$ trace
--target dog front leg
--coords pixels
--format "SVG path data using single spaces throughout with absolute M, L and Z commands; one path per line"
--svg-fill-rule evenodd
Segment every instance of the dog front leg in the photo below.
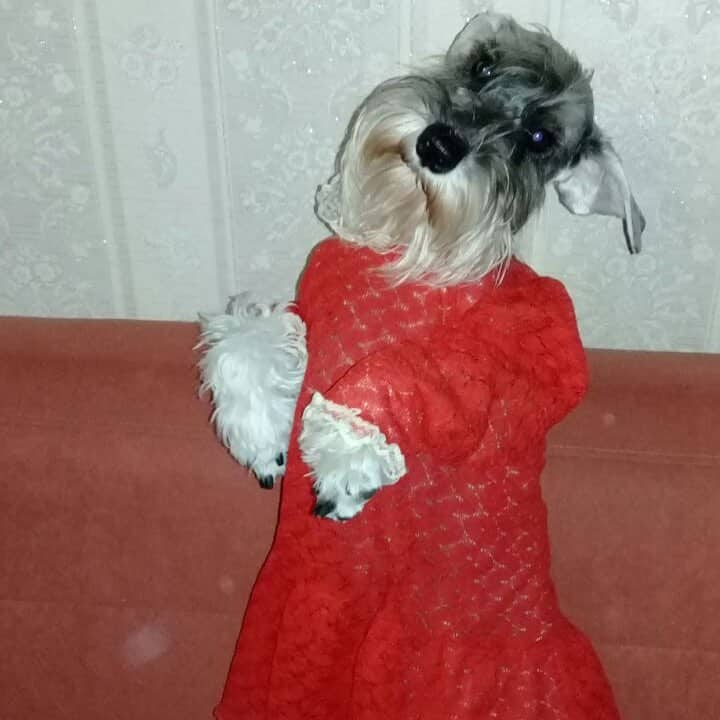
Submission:
M 296 405 L 307 363 L 304 322 L 284 306 L 270 306 L 250 301 L 246 294 L 231 299 L 225 314 L 201 318 L 202 331 L 200 345 L 207 349 L 200 363 L 202 382 L 201 391 L 210 390 L 215 408 L 213 417 L 218 435 L 235 459 L 252 470 L 263 488 L 269 488 L 284 474 L 289 440 Z
M 314 479 L 314 488 L 317 498 L 314 515 L 338 521 L 348 520 L 360 513 L 365 505 L 382 487 L 396 483 L 406 472 L 405 459 L 398 445 L 389 443 L 378 427 L 362 419 L 359 411 L 329 401 L 316 392 L 303 414 L 302 428 L 299 441 L 304 460 L 310 468 Z

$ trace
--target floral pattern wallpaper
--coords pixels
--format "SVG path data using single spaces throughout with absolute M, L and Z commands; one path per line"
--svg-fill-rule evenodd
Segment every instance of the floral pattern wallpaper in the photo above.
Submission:
M 331 173 L 334 153 L 352 109 L 376 82 L 444 49 L 465 20 L 485 7 L 514 14 L 519 20 L 546 25 L 594 70 L 598 121 L 615 140 L 648 221 L 643 255 L 628 257 L 616 221 L 567 215 L 552 196 L 517 252 L 539 270 L 564 280 L 575 301 L 583 336 L 588 346 L 720 352 L 720 133 L 716 109 L 720 107 L 720 1 L 709 0 L 333 0 L 0 0 L 0 314 L 193 319 L 198 311 L 218 310 L 230 293 L 248 290 L 267 300 L 290 299 L 306 255 L 325 231 L 313 214 L 314 189 Z

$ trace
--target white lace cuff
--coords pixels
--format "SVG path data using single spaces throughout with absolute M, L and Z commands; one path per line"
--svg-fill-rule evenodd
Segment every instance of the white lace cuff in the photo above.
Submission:
M 315 393 L 303 414 L 303 426 L 299 441 L 304 460 L 312 470 L 316 480 L 321 481 L 346 474 L 348 469 L 361 485 L 372 485 L 376 488 L 396 483 L 406 472 L 405 459 L 398 445 L 388 442 L 386 437 L 377 426 L 361 418 L 359 410 L 334 403 L 326 399 L 319 393 Z M 362 487 L 347 487 L 349 492 L 362 491 Z

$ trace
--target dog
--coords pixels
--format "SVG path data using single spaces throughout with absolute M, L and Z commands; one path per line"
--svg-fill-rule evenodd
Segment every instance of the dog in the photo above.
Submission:
M 553 186 L 562 205 L 575 215 L 598 214 L 620 217 L 629 253 L 639 253 L 645 220 L 633 196 L 619 156 L 595 121 L 591 74 L 542 27 L 524 27 L 508 16 L 486 12 L 470 20 L 441 58 L 412 73 L 387 80 L 374 89 L 353 114 L 336 160 L 335 173 L 316 195 L 316 214 L 341 241 L 389 256 L 383 269 L 389 284 L 418 283 L 440 288 L 476 283 L 491 274 L 499 284 L 514 252 L 513 239 L 544 202 L 547 188 Z M 251 469 L 263 487 L 270 488 L 285 472 L 296 407 L 308 361 L 304 323 L 291 305 L 267 305 L 239 296 L 232 298 L 225 314 L 202 317 L 202 390 L 212 392 L 216 432 L 236 460 Z M 382 430 L 363 418 L 360 410 L 328 402 L 316 394 L 300 416 L 299 447 L 314 480 L 315 514 L 335 521 L 354 518 L 381 487 L 396 483 L 406 472 L 405 456 L 399 444 L 389 442 Z

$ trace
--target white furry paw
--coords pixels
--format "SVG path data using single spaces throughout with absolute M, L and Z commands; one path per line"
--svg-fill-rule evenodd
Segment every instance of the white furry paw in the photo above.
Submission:
M 314 488 L 317 498 L 314 515 L 338 521 L 350 519 L 359 513 L 380 488 L 396 483 L 406 472 L 405 460 L 399 446 L 388 443 L 383 433 L 374 425 L 362 419 L 359 411 L 330 402 L 319 393 L 315 394 L 303 413 L 303 423 L 299 441 L 304 460 L 311 470 L 314 480 Z
M 201 392 L 211 390 L 215 408 L 213 418 L 219 437 L 235 459 L 252 470 L 263 488 L 270 488 L 283 475 L 293 418 L 307 363 L 304 322 L 282 305 L 270 306 L 250 301 L 246 294 L 231 298 L 226 314 L 200 318 L 202 330 L 200 344 L 207 349 L 200 363 L 202 381 Z

